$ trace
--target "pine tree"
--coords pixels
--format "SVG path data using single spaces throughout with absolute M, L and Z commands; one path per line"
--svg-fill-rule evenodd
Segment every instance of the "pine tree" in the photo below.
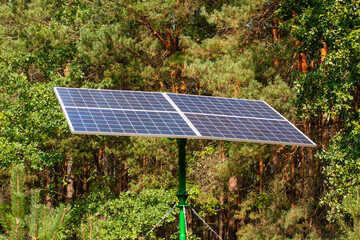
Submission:
M 9 240 L 20 240 L 24 238 L 25 230 L 25 213 L 24 204 L 25 200 L 24 185 L 23 176 L 24 178 L 24 167 L 21 163 L 13 168 L 11 178 L 11 207 L 5 205 L 0 202 L 0 222 L 7 231 L 9 236 Z
M 339 218 L 340 224 L 347 235 L 347 239 L 360 239 L 360 191 L 359 187 L 356 187 L 354 192 L 345 197 L 344 196 L 343 207 L 347 213 L 351 216 L 352 220 L 352 221 L 349 225 L 347 222 L 344 218 Z
M 62 204 L 55 208 L 51 208 L 45 205 L 39 203 L 39 191 L 33 189 L 31 199 L 31 205 L 30 214 L 26 217 L 26 221 L 29 228 L 29 232 L 28 234 L 32 239 L 47 240 L 51 240 L 56 239 L 60 234 L 66 220 L 68 212 L 66 207 Z
M 27 236 L 32 239 L 47 240 L 52 240 L 57 239 L 61 234 L 62 229 L 67 218 L 68 214 L 67 208 L 63 205 L 61 205 L 56 208 L 50 208 L 45 205 L 39 203 L 39 190 L 33 190 L 32 192 L 30 210 L 25 207 L 24 180 L 24 164 L 20 164 L 13 167 L 11 178 L 11 205 L 10 207 L 0 203 L 0 222 L 7 231 L 8 232 L 9 240 L 22 240 Z

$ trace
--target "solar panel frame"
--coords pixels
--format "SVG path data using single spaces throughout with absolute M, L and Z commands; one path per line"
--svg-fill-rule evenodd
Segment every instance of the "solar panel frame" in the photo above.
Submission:
M 181 138 L 207 139 L 272 144 L 291 145 L 311 147 L 315 147 L 317 145 L 312 141 L 290 122 L 264 101 L 224 98 L 182 94 L 149 92 L 109 90 L 87 89 L 76 88 L 59 88 L 55 87 L 54 89 L 72 133 L 77 134 L 102 135 L 129 136 Z M 80 122 L 72 120 L 72 114 L 70 109 L 86 109 L 89 111 L 109 111 L 114 113 L 118 113 L 125 110 L 127 115 L 143 113 L 144 115 L 152 113 L 163 114 L 173 115 L 182 124 L 180 128 L 187 129 L 182 131 L 172 123 L 167 127 L 173 127 L 174 131 L 167 131 L 165 121 L 161 124 L 162 134 L 157 134 L 152 125 L 148 121 L 149 127 L 144 125 L 147 130 L 122 132 L 118 131 L 111 131 L 106 127 L 107 121 L 115 121 L 116 117 L 103 121 L 96 119 L 98 123 L 93 119 L 94 125 L 98 124 L 97 129 L 93 128 L 84 128 L 79 132 Z M 220 125 L 227 119 L 231 119 L 238 122 L 244 121 L 249 119 L 254 122 L 259 121 L 274 121 L 290 127 L 292 131 L 298 134 L 302 139 L 301 141 L 288 137 L 289 141 L 282 141 L 284 134 L 277 130 L 287 130 L 281 126 L 275 127 L 272 130 L 265 127 L 251 128 L 251 133 L 244 128 L 242 134 L 244 138 L 228 137 L 232 134 L 229 130 L 235 131 L 236 128 L 228 128 Z M 200 116 L 203 118 L 214 119 L 218 118 L 217 123 L 218 132 L 223 132 L 205 135 L 200 133 L 202 130 L 195 121 L 188 118 L 193 115 Z M 70 96 L 69 89 L 71 89 L 70 92 L 94 93 L 99 96 L 92 101 L 76 98 L 75 100 Z M 203 104 L 202 110 L 199 107 L 197 111 L 193 111 L 195 103 L 190 101 L 187 104 L 193 108 L 178 103 L 188 101 L 195 98 L 197 102 L 202 101 L 212 102 L 213 106 L 209 107 Z M 245 108 L 245 113 L 239 113 L 231 110 L 240 103 L 244 103 L 250 105 Z M 118 101 L 125 95 L 130 97 L 124 101 L 131 104 L 122 104 L 128 108 L 122 108 Z M 96 114 L 89 115 L 83 114 L 82 117 L 88 121 L 89 126 L 93 126 L 90 121 Z M 132 119 L 129 123 L 143 130 L 142 126 Z M 259 108 L 264 108 L 263 112 L 255 111 L 250 111 L 255 105 Z M 118 126 L 112 123 L 113 129 L 120 129 L 122 124 L 117 120 Z M 268 133 L 272 132 L 275 137 L 264 137 L 264 133 Z M 67 91 L 68 98 L 64 98 L 60 95 Z M 96 102 L 101 99 L 100 94 L 104 99 L 100 105 Z M 253 133 L 258 133 L 258 137 L 248 137 Z M 215 124 L 213 127 L 207 126 L 207 130 L 216 128 Z M 118 99 L 111 100 L 115 93 Z M 213 103 L 217 102 L 221 102 L 219 106 Z M 147 102 L 144 107 L 140 105 Z M 114 108 L 116 103 L 119 108 Z M 238 127 L 237 133 L 242 128 Z M 157 100 L 149 101 L 149 98 Z M 144 117 L 141 121 L 146 122 Z M 105 99 L 104 94 L 109 98 Z M 258 113 L 256 116 L 252 113 Z M 75 103 L 79 105 L 75 107 Z M 268 118 L 269 114 L 272 118 Z

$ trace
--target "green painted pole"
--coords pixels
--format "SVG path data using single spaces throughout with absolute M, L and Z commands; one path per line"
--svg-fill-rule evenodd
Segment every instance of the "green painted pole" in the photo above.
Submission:
M 178 200 L 179 198 L 179 204 L 176 206 L 180 208 L 179 221 L 179 225 L 180 231 L 179 240 L 186 240 L 186 227 L 184 211 L 184 207 L 186 207 L 186 200 L 188 196 L 188 194 L 186 190 L 186 153 L 185 149 L 186 145 L 186 139 L 177 139 L 178 145 L 179 163 L 179 188 L 177 194 Z

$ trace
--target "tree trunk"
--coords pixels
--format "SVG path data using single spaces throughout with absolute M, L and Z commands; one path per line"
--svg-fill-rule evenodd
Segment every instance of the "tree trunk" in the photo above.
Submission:
M 264 192 L 263 191 L 263 167 L 264 169 L 263 162 L 263 157 L 261 154 L 259 157 L 259 179 L 260 189 L 260 193 Z
M 67 170 L 67 174 L 66 183 L 67 181 L 66 190 L 66 203 L 70 202 L 73 199 L 75 191 L 74 184 L 74 180 L 75 176 L 72 172 L 73 168 L 73 164 L 72 159 L 71 157 L 66 164 Z
M 121 193 L 123 189 L 122 184 L 123 186 L 123 173 L 124 169 L 123 164 L 120 163 L 117 168 L 117 172 L 116 170 L 117 176 L 117 190 L 119 194 Z
M 45 166 L 44 171 L 45 188 L 47 191 L 50 188 L 51 180 L 50 176 L 50 172 L 47 167 L 48 166 Z M 47 206 L 47 207 L 51 208 L 52 206 L 52 204 L 50 195 L 46 194 L 45 198 L 45 202 Z
M 110 160 L 108 155 L 105 151 L 103 152 L 102 167 L 104 176 L 106 176 L 110 175 L 110 164 L 109 160 Z
M 273 21 L 273 27 L 272 31 L 273 37 L 273 43 L 276 44 L 279 42 L 280 38 L 280 32 L 278 27 L 279 23 L 279 20 L 275 19 Z M 279 61 L 276 57 L 273 61 L 274 67 L 278 67 L 279 63 Z
M 221 211 L 220 209 L 219 220 L 219 233 L 220 237 L 224 239 L 225 228 L 225 224 L 224 222 L 225 216 L 223 208 L 225 204 L 225 198 L 224 194 L 221 194 L 220 199 L 220 207 Z
M 309 72 L 308 71 L 307 62 L 306 55 L 305 51 L 304 51 L 300 53 L 300 57 L 301 67 L 300 72 L 305 73 Z
M 324 45 L 323 48 L 320 49 L 321 58 L 320 61 L 321 63 L 324 62 L 325 58 L 326 58 L 328 53 L 328 49 L 327 45 L 325 41 L 322 41 L 323 45 Z
M 228 217 L 228 239 L 236 239 L 237 226 L 237 222 L 234 216 L 235 210 L 235 209 L 237 206 L 238 200 L 237 202 L 238 196 L 235 199 L 234 195 L 238 194 L 238 188 L 239 190 L 238 182 L 238 178 L 235 176 L 233 176 L 229 178 L 229 201 L 228 199 L 229 204 Z
M 295 157 L 291 155 L 290 157 L 291 165 L 291 208 L 295 208 L 296 200 L 296 189 L 295 185 L 296 181 L 295 176 L 296 178 L 296 165 L 295 163 L 296 159 Z M 294 151 L 294 147 L 291 147 L 291 150 Z
M 273 168 L 273 172 L 276 172 L 278 170 L 279 166 L 279 157 L 276 151 L 278 148 L 273 152 L 272 156 Z
M 88 189 L 88 185 L 87 181 L 88 173 L 90 169 L 90 165 L 87 159 L 85 157 L 84 159 L 83 176 L 83 181 L 82 185 L 83 195 L 85 197 L 87 193 Z
M 97 178 L 97 179 L 99 182 L 101 178 L 101 174 L 105 176 L 109 175 L 109 165 L 108 156 L 105 152 L 103 148 L 101 148 L 98 150 L 97 161 L 97 165 L 99 169 L 99 173 L 100 173 Z
M 306 55 L 305 51 L 304 51 L 300 53 L 297 59 L 297 67 L 298 71 L 302 73 L 306 73 L 308 72 L 307 61 Z M 295 47 L 297 50 L 300 46 L 300 41 L 296 41 L 296 45 Z

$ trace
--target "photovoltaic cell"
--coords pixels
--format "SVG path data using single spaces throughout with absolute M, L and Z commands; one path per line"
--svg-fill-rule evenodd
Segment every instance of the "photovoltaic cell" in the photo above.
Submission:
M 54 88 L 60 102 L 72 132 L 78 134 L 98 134 L 109 135 L 169 137 L 211 139 L 263 143 L 308 146 L 315 147 L 314 143 L 277 112 L 263 101 L 247 100 L 212 97 L 166 93 L 87 89 L 65 88 Z
M 100 109 L 65 107 L 65 111 L 66 111 L 73 128 L 74 133 L 100 134 L 125 135 L 135 135 L 172 136 L 195 136 L 195 134 L 188 125 L 178 113 L 168 112 L 157 112 L 135 111 L 122 110 Z
M 112 90 L 83 89 L 72 88 L 57 88 L 58 94 L 62 100 L 64 107 L 73 107 L 96 108 L 122 109 L 133 110 L 167 111 L 176 111 L 171 105 L 164 97 L 161 93 L 151 92 L 118 91 Z
M 202 96 L 193 95 L 177 94 L 167 94 L 171 99 L 179 108 L 182 112 L 187 113 L 197 113 L 206 114 L 221 115 L 230 116 L 247 117 L 256 118 L 273 119 L 284 120 L 284 118 L 277 112 L 268 106 L 265 102 L 261 101 L 249 100 L 237 99 L 225 98 Z
M 287 121 L 273 120 L 250 118 L 245 118 L 220 116 L 199 114 L 193 114 L 185 113 L 186 116 L 200 133 L 202 137 L 207 138 L 252 142 L 270 142 L 280 144 L 287 144 L 289 143 L 301 145 L 313 144 L 307 137 L 299 133 L 299 132 L 292 124 Z

